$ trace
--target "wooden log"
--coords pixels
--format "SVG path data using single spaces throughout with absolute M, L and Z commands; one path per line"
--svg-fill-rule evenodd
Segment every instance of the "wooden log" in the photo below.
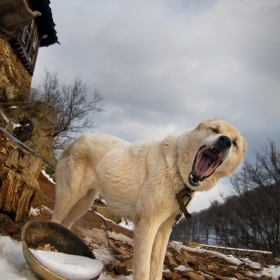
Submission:
M 36 156 L 31 154 L 13 142 L 0 130 L 0 212 L 8 215 L 14 222 L 20 222 L 25 219 L 29 212 L 31 203 L 35 197 L 39 189 L 38 178 L 42 168 L 42 159 Z

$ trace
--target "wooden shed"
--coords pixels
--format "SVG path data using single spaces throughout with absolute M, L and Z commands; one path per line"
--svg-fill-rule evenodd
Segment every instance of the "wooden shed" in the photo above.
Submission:
M 49 0 L 0 0 L 0 101 L 24 101 L 29 94 L 31 83 L 31 78 L 34 72 L 37 57 L 39 48 L 49 46 L 59 42 L 58 41 Z

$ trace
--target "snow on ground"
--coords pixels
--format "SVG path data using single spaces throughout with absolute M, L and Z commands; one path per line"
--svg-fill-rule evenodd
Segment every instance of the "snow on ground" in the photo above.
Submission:
M 193 248 L 187 247 L 183 245 L 179 242 L 171 242 L 170 245 L 178 252 L 180 252 L 183 247 L 185 249 L 183 250 L 195 252 L 202 254 L 206 254 L 218 257 L 218 258 L 222 258 L 228 262 L 233 264 L 235 266 L 239 266 L 242 262 L 253 268 L 260 268 L 261 266 L 259 263 L 251 261 L 250 259 L 246 258 L 247 259 L 242 259 L 240 260 L 231 255 L 227 256 L 221 253 L 215 251 L 211 251 L 197 247 L 198 248 Z M 270 268 L 263 268 L 263 270 L 256 273 L 250 272 L 248 272 L 248 277 L 253 277 L 260 278 L 261 280 L 262 275 L 276 280 L 280 279 L 280 267 L 278 266 L 270 266 Z
M 14 240 L 7 236 L 0 235 L 0 279 L 3 280 L 38 280 L 37 279 L 25 261 L 22 250 L 22 243 Z M 79 229 L 83 234 L 85 243 L 90 243 L 94 249 L 93 252 L 97 259 L 101 260 L 104 263 L 112 262 L 115 261 L 113 257 L 106 246 L 103 245 L 107 243 L 104 239 L 104 234 L 101 234 L 101 231 L 97 229 L 92 229 L 89 231 L 83 229 Z M 205 253 L 222 258 L 237 267 L 242 261 L 253 267 L 259 267 L 260 263 L 253 262 L 248 259 L 244 259 L 240 260 L 232 256 L 226 256 L 220 253 L 199 248 L 190 248 L 185 246 L 178 242 L 171 242 L 170 245 L 179 252 L 183 248 L 185 250 L 194 251 L 200 253 Z M 270 268 L 265 268 L 261 271 L 257 273 L 249 272 L 248 276 L 261 278 L 263 276 L 271 277 L 273 279 L 277 280 L 280 275 L 280 267 L 271 266 Z M 128 276 L 118 276 L 112 277 L 105 272 L 101 272 L 99 280 L 132 280 L 132 275 Z M 125 242 L 132 245 L 132 239 L 129 238 L 121 234 L 110 232 L 110 236 L 114 238 Z M 37 216 L 42 209 L 52 212 L 52 210 L 47 207 L 42 205 L 41 208 L 31 208 L 29 215 Z M 134 226 L 124 221 L 123 221 L 121 226 L 130 228 Z M 185 266 L 179 266 L 177 270 L 185 271 Z M 44 176 L 48 177 L 51 182 L 54 183 L 52 179 L 43 171 Z
M 34 274 L 30 269 L 25 260 L 22 250 L 22 242 L 16 241 L 7 236 L 0 236 L 0 280 L 37 280 Z M 98 280 L 110 280 L 112 279 L 117 280 L 132 280 L 132 276 L 121 276 L 113 278 L 106 273 L 102 272 Z M 97 251 L 94 251 L 97 258 Z
M 31 208 L 28 215 L 31 216 L 36 216 L 40 215 L 40 211 L 43 210 L 44 210 L 50 213 L 51 214 L 53 214 L 53 210 L 46 206 L 42 205 L 40 206 L 42 207 L 33 208 L 32 206 Z
M 37 280 L 33 273 L 29 268 L 24 258 L 22 250 L 22 243 L 18 241 L 12 240 L 9 236 L 0 236 L 0 270 L 1 280 Z M 252 276 L 257 277 L 261 279 L 262 276 L 272 277 L 272 279 L 278 279 L 280 272 L 280 267 L 275 267 L 265 268 L 264 267 L 263 271 L 258 272 L 258 274 L 250 272 L 248 276 Z M 132 276 L 119 276 L 113 278 L 106 273 L 102 272 L 98 280 L 132 280 Z M 109 258 L 109 252 L 101 248 L 101 251 L 97 249 L 93 251 L 97 258 L 104 259 Z M 189 248 L 179 244 L 180 243 L 172 243 L 172 246 L 178 250 L 182 247 L 188 250 L 196 250 L 201 252 L 205 249 L 193 248 Z M 240 263 L 241 261 L 231 256 L 226 258 L 234 264 Z M 245 261 L 249 264 L 255 267 L 259 265 L 258 264 L 247 259 Z M 215 252 L 211 252 L 219 257 L 221 257 L 222 254 Z M 177 268 L 181 270 L 184 269 L 183 267 Z M 118 235 L 118 238 L 122 238 L 122 237 Z
M 31 207 L 28 215 L 31 216 L 38 216 L 40 214 L 41 208 L 35 208 Z
M 31 271 L 26 263 L 22 250 L 22 243 L 17 241 L 12 240 L 9 236 L 0 236 L 0 270 L 1 280 L 38 280 Z

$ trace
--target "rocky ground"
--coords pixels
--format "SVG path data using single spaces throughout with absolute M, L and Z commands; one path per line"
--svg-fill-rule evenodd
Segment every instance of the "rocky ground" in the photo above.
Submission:
M 247 259 L 239 259 L 231 257 L 212 251 L 199 248 L 199 244 L 189 243 L 184 244 L 169 242 L 164 264 L 164 268 L 163 279 L 168 280 L 191 279 L 195 280 L 218 279 L 236 279 L 240 280 L 251 279 L 277 279 L 269 273 L 266 268 L 268 264 L 265 263 L 259 264 L 254 263 Z M 89 210 L 71 229 L 74 233 L 84 240 L 93 251 L 96 257 L 104 262 L 104 267 L 100 279 L 132 279 L 132 270 L 133 232 L 107 220 L 104 219 L 93 211 Z M 33 215 L 28 219 L 45 220 L 50 220 L 52 211 L 54 204 L 55 191 L 54 186 L 42 173 L 39 178 L 39 182 L 41 190 L 37 197 L 32 204 L 32 209 Z

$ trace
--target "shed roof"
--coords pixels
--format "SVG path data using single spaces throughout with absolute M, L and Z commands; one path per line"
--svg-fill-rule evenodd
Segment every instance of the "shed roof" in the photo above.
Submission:
M 36 16 L 35 21 L 38 27 L 39 32 L 39 36 L 42 38 L 41 40 L 40 47 L 47 46 L 49 46 L 53 44 L 58 43 L 58 38 L 56 34 L 55 25 L 52 15 L 52 11 L 50 7 L 50 1 L 48 0 L 29 0 L 31 6 L 33 11 L 39 11 L 42 15 L 37 17 Z M 43 39 L 46 35 L 47 35 L 45 39 Z

